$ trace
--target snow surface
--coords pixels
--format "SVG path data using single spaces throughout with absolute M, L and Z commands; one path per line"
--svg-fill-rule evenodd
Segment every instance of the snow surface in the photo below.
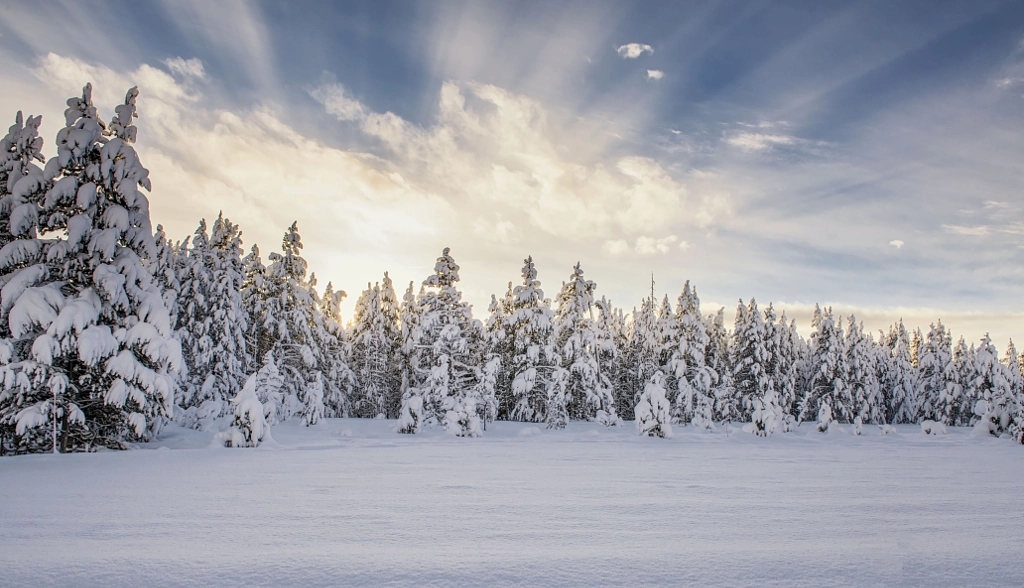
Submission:
M 949 427 L 948 436 L 925 435 L 917 425 L 900 426 L 884 437 L 875 426 L 864 426 L 864 436 L 816 432 L 808 422 L 792 433 L 760 438 L 735 428 L 708 433 L 678 426 L 675 439 L 639 437 L 631 423 L 615 428 L 576 422 L 557 432 L 524 423 L 494 422 L 479 439 L 456 438 L 436 428 L 417 435 L 395 435 L 393 420 L 326 419 L 307 429 L 295 418 L 272 429 L 274 439 L 258 449 L 224 449 L 211 442 L 216 433 L 173 428 L 139 451 L 0 457 L 0 585 L 132 586 L 143 585 L 541 585 L 1020 586 L 1024 575 L 1024 449 L 1011 441 L 970 435 L 970 429 Z

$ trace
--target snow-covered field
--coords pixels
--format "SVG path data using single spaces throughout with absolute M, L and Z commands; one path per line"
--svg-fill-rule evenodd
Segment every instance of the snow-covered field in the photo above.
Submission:
M 552 432 L 519 423 L 493 423 L 483 439 L 453 438 L 438 430 L 415 436 L 392 434 L 393 421 L 327 420 L 308 430 L 291 421 L 273 429 L 275 443 L 253 450 L 210 447 L 211 433 L 174 430 L 138 451 L 0 458 L 0 584 L 13 586 L 272 585 L 576 585 L 1019 586 L 1024 582 L 1024 448 L 1009 441 L 973 436 L 965 429 L 951 429 L 948 436 L 927 436 L 909 425 L 886 437 L 869 428 L 864 436 L 814 433 L 806 426 L 794 433 L 762 439 L 741 432 L 705 434 L 679 427 L 675 439 L 639 438 L 631 427 L 611 428 L 574 421 L 566 431 Z

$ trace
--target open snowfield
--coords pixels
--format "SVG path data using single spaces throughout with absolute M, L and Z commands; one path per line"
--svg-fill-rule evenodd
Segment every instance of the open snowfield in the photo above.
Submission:
M 1024 448 L 1009 441 L 971 436 L 967 429 L 952 429 L 946 437 L 925 436 L 917 426 L 897 427 L 898 434 L 882 436 L 872 427 L 862 436 L 812 433 L 806 425 L 795 433 L 762 439 L 740 432 L 704 434 L 678 427 L 676 439 L 639 438 L 631 427 L 611 428 L 574 421 L 566 431 L 551 432 L 520 423 L 494 423 L 482 439 L 455 439 L 436 429 L 414 437 L 391 433 L 393 422 L 343 419 L 306 429 L 293 421 L 273 428 L 274 445 L 252 450 L 209 447 L 212 434 L 175 429 L 138 451 L 0 458 L 0 584 L 13 586 L 274 585 L 549 585 L 1020 586 L 1024 581 Z

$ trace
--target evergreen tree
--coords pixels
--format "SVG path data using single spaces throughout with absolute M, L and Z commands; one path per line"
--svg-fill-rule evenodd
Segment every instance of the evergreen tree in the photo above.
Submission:
M 284 401 L 280 417 L 282 421 L 292 415 L 302 413 L 306 424 L 314 424 L 317 419 L 314 414 L 323 407 L 324 383 L 321 375 L 328 367 L 324 361 L 326 354 L 323 345 L 323 323 L 314 287 L 315 280 L 306 278 L 307 263 L 301 256 L 302 245 L 296 222 L 284 234 L 281 253 L 271 253 L 264 281 L 266 292 L 262 322 L 264 332 L 260 338 L 265 336 L 283 380 Z M 347 406 L 343 406 L 343 413 L 347 415 Z
M 709 339 L 705 361 L 706 365 L 717 375 L 718 379 L 712 390 L 714 397 L 714 416 L 723 423 L 738 419 L 739 409 L 732 378 L 732 369 L 730 363 L 730 335 L 725 326 L 725 309 L 721 307 L 716 314 L 705 316 L 705 325 Z M 702 414 L 698 405 L 693 424 L 709 429 L 713 426 L 706 414 Z
M 595 300 L 594 306 L 598 309 L 598 314 L 595 324 L 595 356 L 600 376 L 611 388 L 611 392 L 615 407 L 616 418 L 613 423 L 610 418 L 607 424 L 619 424 L 624 413 L 632 413 L 632 406 L 622 407 L 620 390 L 622 375 L 621 362 L 625 341 L 623 330 L 623 322 L 621 310 L 614 308 L 611 302 L 602 296 L 601 300 Z
M 369 285 L 356 301 L 352 327 L 352 358 L 357 384 L 354 400 L 354 415 L 365 418 L 384 417 L 389 416 L 389 411 L 396 403 L 394 399 L 398 393 L 392 374 L 394 359 L 399 341 L 395 336 L 395 330 L 390 318 L 384 312 L 382 291 L 379 284 Z
M 508 317 L 511 312 L 512 285 L 510 281 L 506 295 L 500 300 L 493 294 L 488 308 L 489 316 L 485 324 L 487 349 L 486 356 L 489 361 L 496 361 L 495 386 L 495 395 L 497 403 L 497 412 L 496 419 L 501 420 L 512 420 L 510 416 L 515 402 L 512 391 L 513 367 L 513 341 L 510 331 Z
M 1018 412 L 1018 399 L 1014 393 L 1011 370 L 999 361 L 997 351 L 986 332 L 975 354 L 975 382 L 978 400 L 973 410 L 980 419 L 975 425 L 975 429 L 998 437 L 1004 433 L 1012 433 L 1011 427 Z
M 249 254 L 243 258 L 243 284 L 241 289 L 243 304 L 243 308 L 247 318 L 246 346 L 248 363 L 246 372 L 254 372 L 262 366 L 267 354 L 271 352 L 273 341 L 267 321 L 267 313 L 266 302 L 268 297 L 266 275 L 266 268 L 263 264 L 258 246 L 254 243 Z
M 565 412 L 570 420 L 595 420 L 603 410 L 606 422 L 613 422 L 617 417 L 610 383 L 599 370 L 595 354 L 596 338 L 592 316 L 593 294 L 597 284 L 585 279 L 579 263 L 577 263 L 568 282 L 564 283 L 557 297 L 557 308 L 553 320 L 556 353 L 560 356 L 563 368 L 567 371 L 565 378 Z M 557 406 L 555 412 L 561 412 L 561 408 Z
M 872 348 L 874 344 L 870 337 L 864 334 L 863 325 L 857 322 L 856 317 L 852 315 L 848 318 L 846 336 L 846 357 L 845 364 L 847 371 L 846 379 L 852 404 L 852 422 L 859 426 L 868 423 L 882 423 L 884 419 L 884 401 L 878 380 L 875 362 L 878 356 Z
M 506 318 L 511 346 L 511 390 L 512 398 L 510 413 L 511 419 L 532 422 L 547 422 L 549 399 L 554 397 L 556 406 L 560 404 L 559 391 L 552 389 L 566 378 L 568 374 L 562 374 L 561 359 L 555 349 L 553 314 L 550 308 L 544 304 L 544 296 L 532 258 L 528 257 L 522 270 L 523 283 L 513 289 L 509 307 L 511 314 Z
M 411 363 L 411 385 L 404 393 L 398 431 L 405 433 L 418 433 L 424 424 L 439 423 L 448 431 L 460 436 L 481 436 L 487 398 L 483 368 L 483 325 L 472 317 L 470 305 L 461 299 L 461 292 L 454 286 L 459 280 L 459 268 L 446 247 L 435 265 L 435 272 L 423 282 L 424 290 L 417 301 L 419 308 L 419 324 L 415 331 Z
M 733 335 L 732 356 L 731 361 L 733 368 L 733 381 L 741 410 L 740 420 L 750 420 L 756 399 L 763 399 L 765 392 L 771 385 L 769 371 L 772 360 L 768 347 L 769 329 L 759 311 L 755 300 L 752 298 L 747 308 L 743 308 L 742 299 L 740 302 Z
M 655 436 L 665 438 L 674 437 L 670 421 L 671 405 L 666 397 L 664 373 L 657 369 L 646 384 L 634 410 L 636 417 L 636 425 L 638 433 L 642 436 Z
M 711 340 L 701 314 L 700 301 L 695 288 L 687 280 L 677 302 L 675 320 L 678 325 L 679 335 L 675 346 L 671 351 L 670 368 L 675 377 L 675 391 L 674 417 L 677 422 L 688 423 L 692 422 L 698 426 L 707 427 L 712 423 L 714 416 L 714 387 L 718 379 L 718 374 L 706 363 L 707 353 Z
M 826 308 L 821 314 L 816 332 L 812 334 L 810 363 L 812 370 L 809 388 L 802 402 L 800 413 L 800 421 L 818 416 L 818 430 L 827 430 L 831 422 L 852 423 L 856 417 L 855 404 L 847 378 L 849 372 L 843 330 L 835 324 L 830 307 Z
M 964 339 L 960 337 L 956 345 L 946 359 L 942 374 L 944 385 L 934 406 L 934 420 L 950 426 L 963 424 L 962 420 L 965 416 L 969 417 L 972 409 L 964 410 L 965 391 L 968 387 L 968 381 L 973 379 L 971 375 L 973 363 Z
M 257 447 L 269 434 L 269 424 L 265 421 L 264 408 L 257 397 L 256 388 L 257 375 L 253 374 L 247 379 L 245 384 L 236 397 L 231 400 L 234 418 L 230 429 L 218 436 L 227 447 Z
M 5 282 L 0 320 L 10 329 L 0 343 L 0 371 L 8 384 L 0 394 L 0 419 L 15 426 L 17 451 L 88 450 L 98 446 L 125 447 L 125 443 L 150 437 L 173 412 L 175 382 L 182 360 L 162 296 L 144 262 L 156 254 L 147 198 L 138 188 L 151 189 L 148 173 L 134 151 L 137 88 L 131 89 L 108 127 L 97 116 L 88 84 L 81 98 L 70 98 L 65 115 L 67 126 L 57 134 L 58 156 L 48 161 L 40 178 L 29 173 L 15 184 L 12 197 L 19 201 L 10 214 L 11 235 L 29 242 L 4 246 Z M 13 271 L 10 259 L 21 259 Z
M 947 388 L 947 379 L 946 370 L 952 359 L 951 338 L 949 333 L 940 321 L 936 324 L 932 324 L 928 334 L 918 351 L 918 367 L 922 397 L 921 418 L 944 422 L 943 414 L 939 410 L 943 395 Z

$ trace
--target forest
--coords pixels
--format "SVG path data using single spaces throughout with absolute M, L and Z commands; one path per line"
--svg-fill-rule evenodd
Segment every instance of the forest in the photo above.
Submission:
M 293 418 L 313 427 L 323 418 L 345 417 L 395 419 L 395 432 L 413 434 L 437 426 L 457 436 L 480 437 L 494 420 L 530 422 L 558 430 L 581 420 L 619 427 L 632 420 L 638 434 L 669 438 L 679 426 L 714 430 L 726 423 L 765 437 L 802 426 L 825 432 L 839 424 L 859 435 L 865 428 L 920 423 L 925 432 L 942 435 L 949 426 L 974 427 L 977 433 L 1024 441 L 1024 383 L 1022 359 L 1012 344 L 1001 354 L 987 336 L 975 343 L 956 337 L 938 320 L 926 332 L 896 323 L 887 332 L 867 333 L 856 317 L 835 316 L 829 307 L 817 308 L 806 340 L 784 313 L 741 299 L 731 320 L 722 309 L 706 313 L 689 281 L 675 300 L 652 293 L 629 312 L 602 297 L 577 263 L 551 297 L 546 296 L 531 256 L 503 294 L 493 296 L 485 316 L 476 317 L 459 290 L 459 266 L 449 248 L 440 252 L 432 274 L 398 292 L 387 273 L 357 296 L 353 317 L 344 322 L 338 309 L 346 293 L 328 282 L 322 289 L 302 256 L 303 246 L 297 222 L 285 229 L 279 251 L 263 257 L 257 244 L 244 250 L 241 229 L 222 214 L 209 225 L 202 219 L 193 235 L 176 241 L 151 221 L 149 207 L 150 178 L 135 149 L 138 88 L 132 88 L 107 123 L 99 116 L 87 84 L 81 96 L 67 99 L 66 126 L 55 136 L 56 156 L 44 159 L 39 117 L 17 114 L 0 152 L 0 454 L 126 449 L 156 437 L 169 425 L 215 431 L 225 446 L 258 446 L 271 426 Z

